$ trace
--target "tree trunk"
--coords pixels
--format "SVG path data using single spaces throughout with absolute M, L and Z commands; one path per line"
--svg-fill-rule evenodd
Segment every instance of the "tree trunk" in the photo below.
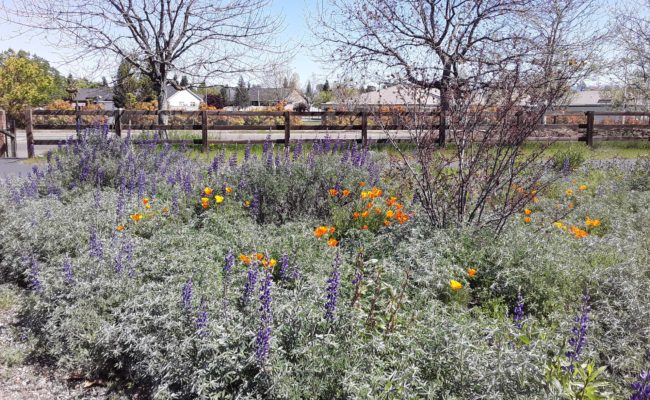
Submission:
M 166 83 L 166 78 L 160 77 L 156 82 L 153 89 L 157 92 L 158 108 L 158 121 L 157 121 L 159 125 L 168 125 L 169 120 L 169 116 L 164 111 L 168 110 L 167 96 Z M 162 128 L 158 131 L 161 137 L 167 138 L 167 129 Z
M 438 146 L 443 147 L 445 146 L 446 136 L 447 116 L 449 112 L 449 104 L 448 95 L 447 91 L 446 84 L 443 83 L 440 90 L 440 111 L 439 126 L 438 133 L 439 131 L 438 141 Z

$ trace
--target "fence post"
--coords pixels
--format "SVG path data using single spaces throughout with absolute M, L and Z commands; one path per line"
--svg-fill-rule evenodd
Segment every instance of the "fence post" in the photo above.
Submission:
M 0 156 L 4 153 L 6 152 L 8 158 L 9 154 L 9 143 L 5 143 L 5 135 L 0 134 Z M 7 129 L 8 126 L 6 118 L 6 115 L 4 110 L 0 110 L 0 130 Z
M 291 123 L 290 112 L 286 111 L 284 113 L 284 141 L 285 147 L 289 147 L 290 143 L 290 137 Z
M 587 119 L 586 138 L 586 144 L 591 147 L 593 147 L 594 122 L 594 113 L 593 111 L 590 111 L 586 112 Z
M 208 123 L 207 112 L 208 111 L 204 110 L 201 113 L 201 119 L 202 141 L 202 151 L 207 153 L 208 149 Z
M 25 128 L 26 134 L 27 148 L 28 158 L 34 158 L 34 145 L 33 130 L 32 109 L 27 109 L 25 113 L 26 118 L 25 119 Z
M 118 108 L 114 110 L 114 128 L 116 136 L 121 137 L 122 128 L 121 127 L 121 119 L 122 109 Z
M 79 104 L 75 105 L 75 121 L 76 131 L 77 135 L 79 135 L 81 130 L 81 117 Z
M 16 159 L 17 155 L 16 134 L 16 122 L 14 121 L 10 121 L 9 124 L 9 130 L 13 135 L 12 139 L 11 137 L 10 139 L 11 143 L 10 149 L 11 147 L 11 156 Z
M 367 146 L 368 140 L 368 126 L 367 128 L 368 122 L 368 115 L 366 110 L 365 109 L 362 113 L 361 130 L 362 145 L 364 148 Z

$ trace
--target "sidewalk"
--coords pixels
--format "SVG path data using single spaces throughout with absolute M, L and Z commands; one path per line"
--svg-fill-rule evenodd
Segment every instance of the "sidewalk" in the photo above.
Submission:
M 5 178 L 11 176 L 18 176 L 20 175 L 25 176 L 31 172 L 33 164 L 24 163 L 25 159 L 15 158 L 0 158 L 0 178 Z

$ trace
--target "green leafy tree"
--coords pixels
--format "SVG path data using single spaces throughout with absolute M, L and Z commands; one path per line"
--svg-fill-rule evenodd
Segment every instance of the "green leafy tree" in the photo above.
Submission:
M 50 70 L 49 64 L 45 64 L 40 60 L 31 58 L 27 52 L 10 54 L 4 53 L 0 58 L 0 107 L 6 110 L 11 118 L 21 120 L 23 110 L 30 107 L 41 106 L 58 95 L 57 80 Z M 66 80 L 61 78 L 61 88 Z

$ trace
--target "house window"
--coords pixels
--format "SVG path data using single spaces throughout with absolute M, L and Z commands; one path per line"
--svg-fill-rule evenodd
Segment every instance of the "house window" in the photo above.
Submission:
M 197 106 L 196 105 L 196 103 L 194 102 L 190 102 L 190 106 L 193 107 Z

